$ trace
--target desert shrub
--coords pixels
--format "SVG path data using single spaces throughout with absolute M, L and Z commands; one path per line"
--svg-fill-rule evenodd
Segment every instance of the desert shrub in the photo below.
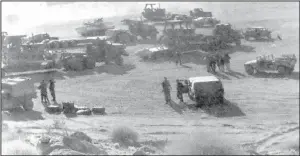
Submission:
M 220 135 L 205 133 L 198 133 L 196 134 L 192 134 L 191 136 L 181 139 L 179 140 L 181 141 L 176 141 L 167 147 L 166 152 L 167 154 L 180 155 L 237 155 L 246 154 L 243 152 L 236 146 L 232 143 L 233 141 L 228 139 L 222 138 L 220 138 Z
M 121 126 L 114 128 L 112 132 L 112 140 L 115 142 L 117 142 L 123 145 L 131 145 L 137 142 L 138 140 L 138 133 L 126 126 Z
M 35 147 L 23 141 L 19 140 L 12 140 L 14 141 L 2 142 L 2 155 L 39 155 L 39 153 Z

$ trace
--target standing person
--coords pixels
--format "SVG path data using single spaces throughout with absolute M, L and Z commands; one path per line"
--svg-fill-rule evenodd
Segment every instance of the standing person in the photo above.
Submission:
M 228 72 L 232 71 L 231 70 L 230 65 L 230 59 L 231 59 L 229 55 L 227 54 L 225 54 L 223 60 L 224 58 L 224 63 L 226 67 Z
M 166 104 L 168 104 L 171 100 L 171 95 L 170 94 L 171 90 L 171 86 L 169 80 L 165 77 L 164 76 L 164 81 L 162 83 L 163 91 L 165 96 Z
M 204 59 L 206 62 L 206 64 L 207 72 L 211 72 L 211 66 L 210 68 L 211 63 L 211 59 L 209 55 L 208 55 L 204 57 Z
M 216 66 L 217 60 L 216 56 L 212 56 L 210 61 L 210 65 L 209 66 L 212 72 L 215 73 Z
M 47 85 L 45 81 L 43 79 L 42 82 L 41 82 L 39 87 L 37 88 L 41 90 L 41 101 L 42 103 L 46 102 L 50 103 L 48 98 L 47 91 Z
M 220 65 L 219 70 L 222 72 L 224 72 L 224 65 L 225 65 L 224 61 L 224 57 L 222 56 L 220 56 L 219 61 L 219 67 Z
M 177 84 L 177 98 L 181 101 L 179 102 L 184 102 L 183 99 L 183 95 L 182 91 L 184 87 L 184 85 L 178 80 L 176 80 Z
M 182 65 L 181 56 L 181 52 L 177 51 L 176 52 L 176 64 L 177 66 L 179 62 L 180 65 Z
M 49 82 L 50 84 L 49 85 L 49 89 L 52 97 L 52 101 L 55 102 L 56 102 L 55 89 L 55 82 L 52 78 Z

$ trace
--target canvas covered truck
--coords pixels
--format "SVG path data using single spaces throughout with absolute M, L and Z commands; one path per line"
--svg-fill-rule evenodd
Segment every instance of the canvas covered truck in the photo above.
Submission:
M 279 71 L 277 72 L 284 75 L 289 74 L 289 75 L 293 72 L 296 62 L 297 64 L 297 59 L 295 55 L 296 54 L 284 54 L 279 57 L 275 58 L 274 57 L 273 55 L 268 55 L 260 56 L 258 57 L 254 60 L 249 61 L 244 64 L 245 72 L 246 70 L 247 74 L 252 75 L 258 72 L 273 71 Z
M 13 78 L 2 78 L 2 85 L 1 96 L 2 102 L 1 101 L 2 109 L 3 110 L 14 110 L 14 109 L 22 107 L 24 110 L 29 111 L 33 109 L 33 103 L 32 99 L 37 97 L 36 96 L 36 92 L 34 87 L 34 83 L 31 78 L 25 77 L 17 77 Z
M 214 104 L 223 104 L 224 102 L 224 89 L 221 80 L 214 76 L 203 76 L 199 77 L 191 77 L 187 79 L 181 80 L 180 81 L 184 87 L 181 89 L 182 93 L 184 93 L 188 94 L 189 98 L 197 103 L 197 107 L 208 106 Z

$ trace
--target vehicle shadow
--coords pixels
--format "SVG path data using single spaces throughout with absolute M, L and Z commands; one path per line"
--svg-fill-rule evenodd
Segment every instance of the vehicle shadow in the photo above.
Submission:
M 262 72 L 258 72 L 258 73 L 251 75 L 257 78 L 272 78 L 277 79 L 278 77 L 278 79 L 282 78 L 286 78 L 295 80 L 299 80 L 299 72 L 297 71 L 298 72 L 294 72 L 290 75 L 284 75 L 277 73 Z
M 273 42 L 276 40 L 273 38 L 269 39 L 265 38 L 262 38 L 258 39 L 246 40 L 249 42 Z
M 225 99 L 223 104 L 219 105 L 207 106 L 203 106 L 200 108 L 198 108 L 196 104 L 194 103 L 188 104 L 186 105 L 189 110 L 191 110 L 196 111 L 200 109 L 201 110 L 208 114 L 212 116 L 219 117 L 219 118 L 232 117 L 245 116 L 245 113 L 238 107 L 237 103 L 235 103 Z
M 44 120 L 44 117 L 43 117 L 41 112 L 33 110 L 31 111 L 25 111 L 21 109 L 17 109 L 19 110 L 16 110 L 8 112 L 3 112 L 2 110 L 2 120 L 9 121 L 25 121 L 40 120 Z
M 127 72 L 136 68 L 135 65 L 131 64 L 124 64 L 123 66 L 119 66 L 114 64 L 103 64 L 105 65 L 98 66 L 93 69 L 88 69 L 81 71 L 66 71 L 64 75 L 65 76 L 71 78 L 77 77 L 80 76 L 92 75 L 105 73 L 109 74 L 118 75 L 122 75 L 127 73 Z
M 237 72 L 232 70 L 229 72 L 223 72 L 226 73 L 228 75 L 232 76 L 239 79 L 242 77 L 246 77 L 246 75 L 239 72 Z
M 219 105 L 214 105 L 209 107 L 207 106 L 202 107 L 201 110 L 202 110 L 208 114 L 213 116 L 222 118 L 225 117 L 232 117 L 245 116 L 245 113 L 238 107 L 237 103 L 235 103 L 225 99 L 223 104 Z
M 255 47 L 247 45 L 241 45 L 239 46 L 230 46 L 227 50 L 230 52 L 228 53 L 243 52 L 255 52 Z

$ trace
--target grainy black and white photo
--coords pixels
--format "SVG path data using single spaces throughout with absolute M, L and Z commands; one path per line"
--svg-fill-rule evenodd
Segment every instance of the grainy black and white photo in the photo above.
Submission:
M 299 155 L 299 2 L 213 2 L 163 1 L 159 2 L 75 1 L 11 1 L 5 0 L 1 2 L 1 102 L 2 116 L 1 151 L 3 155 Z

